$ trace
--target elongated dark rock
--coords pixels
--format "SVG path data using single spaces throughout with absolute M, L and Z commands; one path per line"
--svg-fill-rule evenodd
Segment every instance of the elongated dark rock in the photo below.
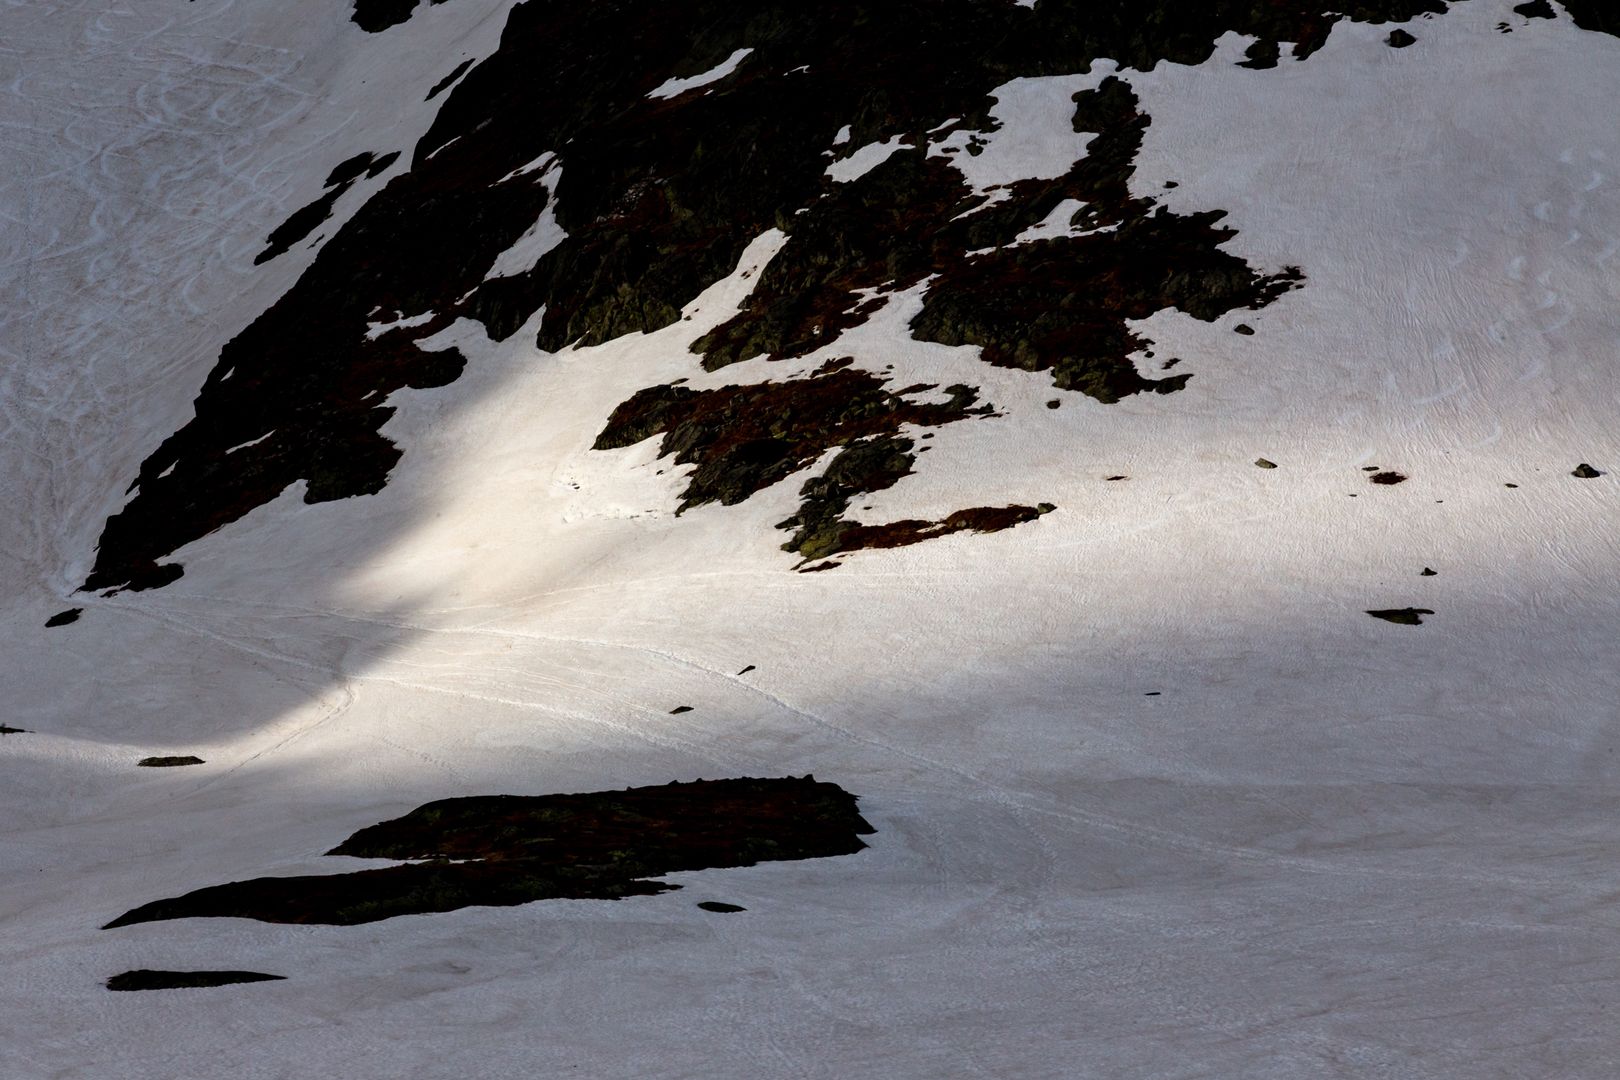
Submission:
M 738 778 L 569 795 L 468 797 L 431 802 L 402 817 L 361 830 L 327 854 L 413 862 L 399 866 L 341 874 L 256 879 L 212 887 L 143 905 L 110 922 L 107 928 L 185 917 L 240 917 L 279 923 L 359 924 L 409 914 L 449 911 L 468 906 L 511 906 L 550 898 L 613 899 L 658 893 L 680 887 L 654 878 L 672 872 L 854 854 L 866 846 L 858 837 L 874 831 L 856 810 L 856 798 L 836 785 L 806 778 Z
M 246 971 L 170 971 L 138 969 L 113 976 L 106 981 L 107 990 L 122 992 L 216 987 L 235 984 L 284 980 L 285 976 Z

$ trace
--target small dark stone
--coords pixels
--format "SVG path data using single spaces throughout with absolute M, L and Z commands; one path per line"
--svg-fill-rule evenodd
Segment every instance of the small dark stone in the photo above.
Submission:
M 736 675 L 740 676 L 756 670 L 756 665 L 749 664 L 742 669 Z
M 15 728 L 4 724 L 0 724 L 0 735 L 4 735 L 24 733 L 28 733 L 26 729 Z
M 1038 514 L 1043 515 L 1053 512 L 1057 509 L 1057 505 L 1047 502 L 1042 502 L 1037 504 L 1036 509 Z
M 117 974 L 106 981 L 106 989 L 113 991 L 135 991 L 215 987 L 234 984 L 285 980 L 284 976 L 245 971 L 163 971 L 140 969 Z
M 671 715 L 678 715 L 693 711 L 693 707 L 684 705 L 669 710 Z
M 1515 489 L 1519 487 L 1519 485 L 1512 483 L 1506 483 L 1504 487 L 1511 488 L 1515 488 Z
M 1155 691 L 1153 692 L 1146 692 L 1143 696 L 1161 696 L 1162 692 Z
M 151 767 L 155 768 L 187 766 L 205 764 L 204 760 L 194 756 L 157 756 L 144 758 L 136 764 L 140 767 Z
M 1403 29 L 1394 29 L 1385 41 L 1391 48 L 1405 48 L 1415 43 L 1417 39 Z
M 1247 324 L 1238 324 L 1234 329 L 1235 333 L 1246 336 L 1251 336 L 1255 334 L 1255 329 Z
M 1121 475 L 1112 475 L 1105 478 L 1105 480 L 1110 482 L 1127 480 L 1129 476 Z
M 700 909 L 711 912 L 722 913 L 738 913 L 746 911 L 746 908 L 736 905 L 715 901 L 704 901 L 695 905 Z
M 1375 465 L 1362 467 L 1362 471 L 1367 472 L 1378 472 L 1380 467 Z
M 1179 183 L 1176 181 L 1166 181 L 1164 185 L 1165 189 L 1173 189 L 1178 187 Z
M 804 573 L 820 572 L 835 569 L 842 565 L 842 561 L 828 560 L 802 568 L 799 572 Z
M 1422 625 L 1422 616 L 1435 614 L 1434 610 L 1408 607 L 1400 609 L 1389 609 L 1369 610 L 1365 613 L 1385 621 L 1402 625 Z
M 83 608 L 71 608 L 51 616 L 45 623 L 45 627 L 50 628 L 58 627 L 76 622 L 83 612 Z
M 1399 472 L 1391 471 L 1385 471 L 1373 474 L 1369 478 L 1370 482 L 1381 485 L 1395 485 L 1405 481 L 1409 478 Z
M 1278 467 L 1275 463 L 1262 457 L 1255 460 L 1254 466 L 1264 469 L 1274 469 Z
M 1060 408 L 1062 402 L 1058 399 L 1052 399 L 1046 402 L 1046 408 L 1054 410 Z
M 1600 477 L 1604 474 L 1587 463 L 1581 463 L 1572 471 L 1571 475 L 1580 478 L 1587 479 Z
M 1421 572 L 1420 575 L 1425 577 L 1432 576 L 1436 576 L 1436 571 L 1426 566 Z

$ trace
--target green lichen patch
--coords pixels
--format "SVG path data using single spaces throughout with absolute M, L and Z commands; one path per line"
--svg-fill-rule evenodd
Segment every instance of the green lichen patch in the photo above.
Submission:
M 549 898 L 612 899 L 659 893 L 680 887 L 655 878 L 668 873 L 852 854 L 866 847 L 860 837 L 874 831 L 858 812 L 855 797 L 836 785 L 805 778 L 738 778 L 569 795 L 468 797 L 431 802 L 402 817 L 361 830 L 327 854 L 404 861 L 404 865 L 344 874 L 256 879 L 212 887 L 143 905 L 113 920 L 106 928 L 184 917 L 240 917 L 275 923 L 353 925 L 410 914 L 450 911 L 469 906 L 512 906 Z

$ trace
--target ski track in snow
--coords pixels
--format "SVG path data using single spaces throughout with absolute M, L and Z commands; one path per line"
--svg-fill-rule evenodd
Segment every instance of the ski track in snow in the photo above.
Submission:
M 1014 797 L 1007 788 L 985 780 L 967 770 L 888 741 L 864 735 L 794 705 L 745 681 L 671 652 L 616 642 L 475 628 L 437 630 L 413 624 L 381 623 L 390 627 L 439 634 L 487 636 L 632 651 L 738 687 L 789 714 L 840 739 L 966 782 L 986 799 L 1018 816 L 1029 814 L 1061 821 L 1082 829 L 1115 834 L 1140 844 L 1228 861 L 1274 863 L 1304 873 L 1361 876 L 1368 874 L 1411 880 L 1437 878 L 1481 884 L 1503 883 L 1547 887 L 1552 879 L 1471 874 L 1446 866 L 1427 871 L 1400 871 L 1381 868 L 1348 867 L 1246 847 L 1212 843 L 1189 834 L 1093 812 L 1037 805 Z M 524 708 L 547 708 L 543 703 L 515 695 L 484 694 L 422 682 L 371 674 L 344 677 L 349 684 L 375 683 Z M 725 768 L 757 768 L 762 763 L 700 752 L 697 743 L 652 735 L 644 729 L 611 724 L 583 712 L 569 719 L 600 723 L 662 749 L 678 749 Z M 261 649 L 179 619 L 167 619 L 154 612 L 129 609 L 136 614 L 164 622 L 185 633 L 200 635 L 259 658 L 300 667 L 311 667 L 297 658 Z M 236 767 L 245 766 L 261 756 L 283 748 L 348 710 L 353 703 L 353 692 L 347 689 L 344 703 L 266 750 L 255 753 Z M 464 775 L 443 760 L 412 750 L 407 751 L 458 778 Z M 583 690 L 582 684 L 558 683 L 570 689 Z M 1055 851 L 1043 843 L 1046 854 L 1055 859 Z

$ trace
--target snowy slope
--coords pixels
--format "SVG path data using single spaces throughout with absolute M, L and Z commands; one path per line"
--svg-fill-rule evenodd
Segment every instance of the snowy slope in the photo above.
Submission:
M 443 101 L 422 98 L 463 59 L 493 54 L 510 4 L 454 0 L 367 35 L 338 3 L 8 4 L 5 20 L 3 371 L 4 688 L 1 739 L 0 944 L 9 976 L 0 1015 L 0 1077 L 346 1076 L 1610 1077 L 1620 1052 L 1607 1009 L 1620 985 L 1620 762 L 1616 327 L 1620 39 L 1480 0 L 1407 24 L 1416 43 L 1391 49 L 1388 24 L 1340 23 L 1309 58 L 1241 68 L 1252 39 L 1227 33 L 1206 62 L 1117 69 L 1150 118 L 1129 187 L 1179 214 L 1226 210 L 1227 250 L 1264 274 L 1300 266 L 1302 286 L 1210 322 L 1164 310 L 1134 325 L 1157 355 L 1194 375 L 1183 390 L 1105 403 L 909 332 L 930 283 L 893 291 L 867 321 L 801 355 L 704 371 L 690 346 L 738 312 L 788 238 L 767 229 L 668 326 L 580 348 L 538 349 L 543 312 L 501 342 L 466 315 L 423 339 L 468 358 L 449 386 L 393 391 L 384 434 L 405 452 L 375 495 L 309 504 L 298 485 L 172 554 L 185 576 L 149 591 L 80 592 L 105 523 L 156 446 L 186 423 L 222 346 L 285 294 L 316 257 L 309 243 L 255 268 L 265 237 L 354 153 L 404 150 L 396 169 L 345 194 L 310 239 L 331 235 L 409 161 Z M 360 828 L 451 795 L 589 791 L 704 777 L 812 773 L 854 792 L 877 832 L 857 856 L 674 875 L 682 891 L 620 901 L 548 901 L 339 927 L 196 919 L 97 929 L 137 904 L 222 882 L 360 866 L 320 854 Z M 850 555 L 832 573 L 798 574 L 777 525 L 800 505 L 801 472 L 739 502 L 676 512 L 687 474 L 650 441 L 592 450 L 611 413 L 642 389 L 683 379 L 695 390 L 786 378 L 847 354 L 894 385 L 970 383 L 1002 415 L 940 426 L 909 477 L 857 500 L 860 521 L 938 520 L 966 506 L 1051 503 L 1058 509 L 1014 528 Z M 1109 62 L 1003 87 L 982 154 L 961 155 L 969 188 L 1062 174 L 1085 148 L 1070 100 L 1117 71 Z M 108 994 L 105 978 L 141 968 L 248 968 L 287 981 L 182 992 Z M 500 274 L 556 251 L 570 174 L 567 151 L 528 176 L 557 196 Z M 729 49 L 694 70 L 646 72 L 647 87 L 714 93 L 759 60 Z M 1414 628 L 1364 614 L 1409 605 L 1435 612 Z M 197 754 L 199 768 L 134 769 L 154 754 Z M 1368 483 L 1367 465 L 1409 476 L 1393 487 Z M 747 906 L 742 916 L 698 911 L 704 898 Z M 82 605 L 79 622 L 45 631 L 49 615 Z

